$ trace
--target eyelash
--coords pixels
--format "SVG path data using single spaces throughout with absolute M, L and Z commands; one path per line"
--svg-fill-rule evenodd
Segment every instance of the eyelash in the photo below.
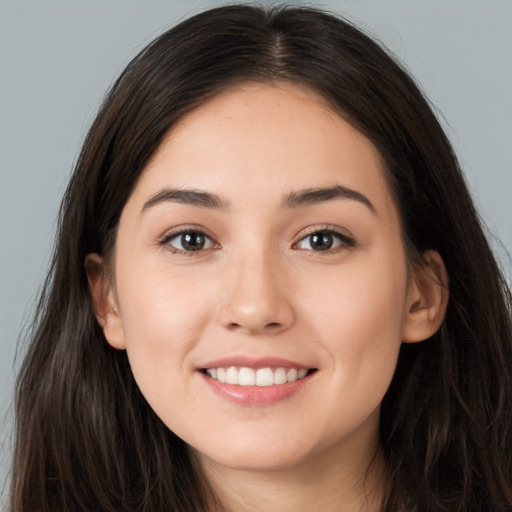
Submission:
M 172 253 L 189 256 L 197 256 L 207 250 L 218 249 L 220 246 L 211 235 L 207 234 L 202 228 L 190 226 L 192 227 L 184 227 L 170 233 L 166 233 L 163 238 L 159 241 L 159 245 L 163 246 Z M 326 249 L 321 249 L 316 251 L 313 249 L 304 249 L 313 253 L 329 255 L 334 254 L 340 251 L 356 247 L 356 241 L 352 238 L 339 230 L 330 226 L 310 228 L 309 232 L 302 233 L 300 239 L 292 244 L 292 249 L 296 250 L 300 250 L 299 244 L 307 239 L 316 235 L 328 236 L 338 240 L 339 244 L 334 247 L 330 247 Z M 176 248 L 171 245 L 171 241 L 186 235 L 193 235 L 203 237 L 206 242 L 209 246 L 205 248 L 201 247 L 196 250 L 188 250 Z M 183 247 L 183 239 L 181 244 Z
M 215 249 L 220 247 L 218 243 L 202 228 L 191 226 L 186 226 L 178 229 L 170 233 L 166 233 L 163 238 L 159 241 L 159 245 L 163 246 L 173 254 L 178 254 L 192 257 L 200 254 L 207 250 Z M 176 248 L 171 245 L 171 241 L 186 235 L 199 235 L 211 243 L 212 247 L 202 248 L 195 250 L 187 250 Z M 181 245 L 183 246 L 183 240 Z
M 320 255 L 328 255 L 335 254 L 341 251 L 354 248 L 356 245 L 355 239 L 338 229 L 331 226 L 325 226 L 323 227 L 313 227 L 306 231 L 306 233 L 301 233 L 300 239 L 292 245 L 292 248 L 299 250 L 298 244 L 315 235 L 326 235 L 333 238 L 338 239 L 339 243 L 337 246 L 328 248 L 327 249 L 314 251 L 313 249 L 305 249 Z

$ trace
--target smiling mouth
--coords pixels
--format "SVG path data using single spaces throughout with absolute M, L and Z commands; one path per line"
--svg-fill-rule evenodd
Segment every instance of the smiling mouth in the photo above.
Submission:
M 316 371 L 316 369 L 300 369 L 279 367 L 275 368 L 268 367 L 256 369 L 245 367 L 230 367 L 207 368 L 201 371 L 212 379 L 222 383 L 243 386 L 254 386 L 267 387 L 285 384 L 297 381 Z

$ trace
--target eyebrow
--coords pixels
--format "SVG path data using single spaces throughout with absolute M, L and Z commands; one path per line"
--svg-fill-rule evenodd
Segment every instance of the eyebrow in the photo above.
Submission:
M 289 208 L 295 208 L 309 206 L 336 199 L 350 199 L 361 203 L 367 207 L 372 213 L 377 214 L 377 210 L 368 198 L 360 192 L 338 184 L 337 186 L 325 188 L 310 188 L 297 191 L 290 193 L 283 202 L 283 206 Z M 174 202 L 192 205 L 200 208 L 217 209 L 227 211 L 230 205 L 215 194 L 192 189 L 183 189 L 165 188 L 154 195 L 144 203 L 141 214 L 148 209 L 158 204 L 166 202 Z
M 180 189 L 166 188 L 153 195 L 150 199 L 144 203 L 141 213 L 158 204 L 165 202 L 175 202 L 183 204 L 188 204 L 202 208 L 217 209 L 228 210 L 228 204 L 219 198 L 221 197 L 214 194 L 191 189 Z
M 336 199 L 350 199 L 361 203 L 370 209 L 371 212 L 377 215 L 377 210 L 370 200 L 363 194 L 357 191 L 341 185 L 327 188 L 314 188 L 297 191 L 289 194 L 284 203 L 286 207 L 293 208 L 307 206 L 316 204 Z

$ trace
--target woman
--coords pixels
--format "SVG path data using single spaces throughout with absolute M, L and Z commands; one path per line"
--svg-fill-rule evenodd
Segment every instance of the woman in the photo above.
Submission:
M 88 135 L 62 205 L 57 248 L 35 322 L 32 341 L 18 381 L 17 406 L 18 427 L 12 490 L 12 510 L 309 510 L 315 505 L 327 510 L 410 511 L 503 511 L 512 509 L 511 459 L 512 345 L 509 294 L 484 235 L 451 148 L 429 106 L 409 76 L 376 44 L 348 23 L 320 11 L 290 7 L 266 10 L 248 6 L 228 6 L 196 15 L 158 38 L 134 59 L 114 85 Z

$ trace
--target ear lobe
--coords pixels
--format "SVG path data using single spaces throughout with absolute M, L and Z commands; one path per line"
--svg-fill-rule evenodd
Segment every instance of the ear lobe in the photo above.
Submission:
M 125 349 L 124 333 L 121 318 L 116 303 L 115 295 L 112 287 L 107 277 L 103 258 L 97 254 L 92 253 L 86 256 L 85 263 L 85 267 L 88 279 L 90 293 L 96 318 L 103 330 L 105 337 L 110 345 L 117 349 Z
M 445 317 L 449 296 L 448 284 L 449 280 L 443 260 L 438 252 L 430 250 L 422 253 L 422 262 L 413 268 L 409 289 L 408 300 L 402 332 L 402 341 L 408 343 L 420 342 L 432 336 L 440 327 Z

